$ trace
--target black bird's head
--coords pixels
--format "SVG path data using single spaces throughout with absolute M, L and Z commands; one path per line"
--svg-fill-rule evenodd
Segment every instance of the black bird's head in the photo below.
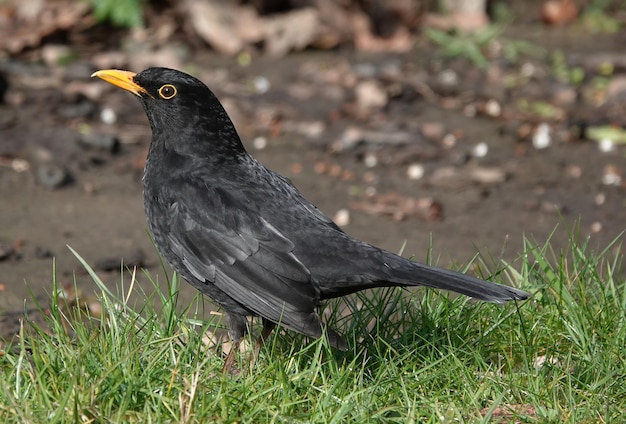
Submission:
M 99 70 L 92 75 L 137 95 L 141 100 L 149 120 L 153 134 L 152 147 L 173 150 L 181 154 L 186 154 L 216 157 L 223 159 L 233 158 L 246 153 L 232 122 L 214 93 L 201 81 L 183 72 L 167 68 L 149 68 L 139 73 L 119 70 Z

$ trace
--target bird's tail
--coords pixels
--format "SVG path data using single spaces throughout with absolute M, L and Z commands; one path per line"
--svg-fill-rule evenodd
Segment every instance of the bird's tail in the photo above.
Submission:
M 496 303 L 503 303 L 513 300 L 522 300 L 530 297 L 530 293 L 511 287 L 486 281 L 461 273 L 445 269 L 434 267 L 407 259 L 386 251 L 377 251 L 375 260 L 371 255 L 369 259 L 379 263 L 372 275 L 371 261 L 367 266 L 368 272 L 360 275 L 353 280 L 340 283 L 334 282 L 328 285 L 321 284 L 322 298 L 329 298 L 343 295 L 368 288 L 388 286 L 423 286 L 451 291 L 485 301 Z
M 416 262 L 405 261 L 409 263 L 403 263 L 393 271 L 393 282 L 408 286 L 417 286 L 421 285 L 434 288 L 448 290 L 485 301 L 496 303 L 504 303 L 511 300 L 522 300 L 530 297 L 530 293 L 511 287 L 500 284 L 485 281 L 468 275 L 453 271 L 434 267 Z

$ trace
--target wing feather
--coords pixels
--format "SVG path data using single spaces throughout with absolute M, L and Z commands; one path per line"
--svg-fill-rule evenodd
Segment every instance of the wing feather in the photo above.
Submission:
M 305 333 L 319 333 L 319 329 L 305 331 L 302 327 L 303 316 L 307 317 L 312 314 L 319 300 L 319 289 L 312 283 L 310 271 L 293 253 L 294 244 L 275 227 L 224 190 L 198 189 L 188 183 L 182 190 L 189 191 L 178 198 L 194 200 L 188 203 L 173 203 L 169 210 L 170 229 L 168 239 L 173 252 L 180 257 L 188 272 L 200 281 L 213 283 L 228 295 L 255 313 L 275 322 L 279 322 Z

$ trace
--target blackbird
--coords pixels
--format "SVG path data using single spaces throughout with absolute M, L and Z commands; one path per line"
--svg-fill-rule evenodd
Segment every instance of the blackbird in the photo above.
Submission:
M 117 70 L 100 70 L 93 75 L 137 95 L 145 110 L 153 133 L 143 177 L 143 195 L 148 224 L 158 250 L 168 263 L 194 287 L 217 302 L 227 314 L 233 347 L 226 360 L 225 369 L 232 365 L 233 355 L 246 332 L 248 316 L 262 316 L 263 328 L 260 340 L 268 335 L 277 324 L 311 337 L 319 338 L 325 331 L 316 310 L 322 301 L 370 288 L 386 286 L 424 286 L 449 290 L 486 301 L 498 303 L 529 298 L 530 294 L 525 291 L 412 261 L 349 236 L 296 189 L 288 179 L 266 168 L 246 151 L 232 122 L 214 93 L 198 79 L 179 71 L 165 68 L 149 68 L 139 73 Z M 325 333 L 331 345 L 340 349 L 348 348 L 344 339 L 329 327 Z

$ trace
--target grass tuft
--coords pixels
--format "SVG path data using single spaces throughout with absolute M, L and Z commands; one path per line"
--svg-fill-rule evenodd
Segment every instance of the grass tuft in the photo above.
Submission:
M 268 340 L 252 370 L 237 376 L 222 376 L 223 357 L 205 337 L 222 327 L 217 316 L 207 322 L 200 320 L 199 298 L 183 309 L 178 303 L 180 280 L 173 275 L 164 290 L 148 275 L 153 291 L 139 294 L 145 301 L 139 309 L 131 306 L 129 298 L 140 290 L 135 269 L 123 273 L 118 294 L 107 288 L 89 265 L 72 249 L 100 292 L 101 312 L 95 316 L 79 304 L 67 306 L 54 280 L 50 308 L 45 327 L 26 321 L 15 341 L 0 350 L 0 422 L 16 422 L 360 422 L 436 423 L 443 422 L 619 422 L 626 407 L 626 294 L 619 239 L 600 252 L 592 252 L 587 242 L 572 238 L 567 251 L 554 251 L 549 242 L 540 245 L 527 239 L 516 266 L 500 261 L 495 279 L 534 292 L 532 299 L 502 306 L 478 302 L 432 290 L 377 289 L 328 303 L 324 311 L 325 320 L 348 337 L 350 350 L 344 353 L 330 349 L 325 339 L 310 341 L 283 329 Z

